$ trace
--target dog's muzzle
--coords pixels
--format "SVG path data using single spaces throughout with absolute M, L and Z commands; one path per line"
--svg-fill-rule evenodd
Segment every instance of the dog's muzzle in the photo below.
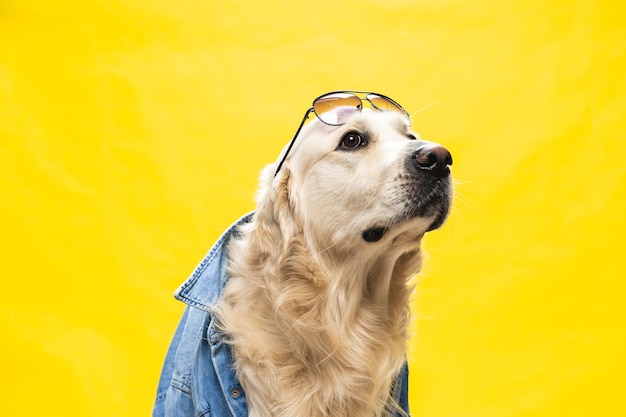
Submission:
M 448 214 L 450 203 L 449 178 L 451 166 L 453 162 L 450 152 L 442 146 L 434 143 L 427 143 L 411 153 L 409 160 L 409 170 L 422 177 L 412 184 L 409 194 L 417 197 L 412 202 L 407 214 L 393 222 L 400 221 L 408 217 L 437 215 L 427 230 L 428 231 L 435 230 L 443 224 Z M 378 227 L 367 228 L 362 234 L 362 238 L 367 242 L 376 242 L 382 239 L 388 230 L 388 226 Z M 428 197 L 421 197 L 422 192 Z

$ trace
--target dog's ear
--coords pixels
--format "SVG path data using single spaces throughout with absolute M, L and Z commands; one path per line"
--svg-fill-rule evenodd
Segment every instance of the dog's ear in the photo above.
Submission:
M 298 212 L 296 199 L 292 192 L 292 176 L 288 166 L 284 165 L 275 177 L 275 166 L 272 164 L 265 167 L 261 174 L 259 190 L 257 196 L 257 206 L 254 220 L 256 233 L 255 234 L 259 247 L 285 252 L 287 243 L 295 236 L 302 233 L 302 226 L 301 217 Z

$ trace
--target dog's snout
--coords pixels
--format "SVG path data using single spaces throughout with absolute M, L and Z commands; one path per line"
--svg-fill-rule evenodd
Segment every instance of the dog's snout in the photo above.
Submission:
M 450 174 L 450 170 L 449 166 L 452 165 L 452 157 L 449 151 L 441 145 L 431 144 L 432 145 L 427 145 L 417 150 L 414 155 L 414 161 L 419 169 L 427 172 L 436 177 L 445 177 Z

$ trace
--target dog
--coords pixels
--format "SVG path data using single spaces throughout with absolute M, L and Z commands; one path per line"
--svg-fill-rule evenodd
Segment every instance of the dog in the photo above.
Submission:
M 425 233 L 441 226 L 449 213 L 452 196 L 450 153 L 440 145 L 423 140 L 411 129 L 409 118 L 397 112 L 364 108 L 348 115 L 342 125 L 330 125 L 317 118 L 304 125 L 284 162 L 271 163 L 262 171 L 254 217 L 229 244 L 228 283 L 214 310 L 218 328 L 227 335 L 233 356 L 235 370 L 245 393 L 250 417 L 380 417 L 400 409 L 392 394 L 397 377 L 405 363 L 410 296 L 413 289 L 411 278 L 420 270 L 422 260 L 420 243 Z

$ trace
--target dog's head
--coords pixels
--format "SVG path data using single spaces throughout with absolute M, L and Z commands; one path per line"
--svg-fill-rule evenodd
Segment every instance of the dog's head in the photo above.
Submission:
M 333 247 L 344 249 L 368 247 L 372 245 L 413 244 L 419 241 L 425 232 L 435 229 L 442 225 L 449 212 L 452 191 L 449 166 L 453 163 L 450 153 L 440 145 L 420 139 L 417 133 L 411 130 L 409 120 L 396 112 L 365 109 L 350 116 L 344 125 L 330 126 L 315 118 L 303 128 L 282 167 L 274 177 L 277 163 L 268 166 L 264 171 L 258 205 L 260 210 L 272 202 L 274 216 L 288 216 L 294 223 L 286 228 L 302 232 L 307 240 L 321 249 Z

